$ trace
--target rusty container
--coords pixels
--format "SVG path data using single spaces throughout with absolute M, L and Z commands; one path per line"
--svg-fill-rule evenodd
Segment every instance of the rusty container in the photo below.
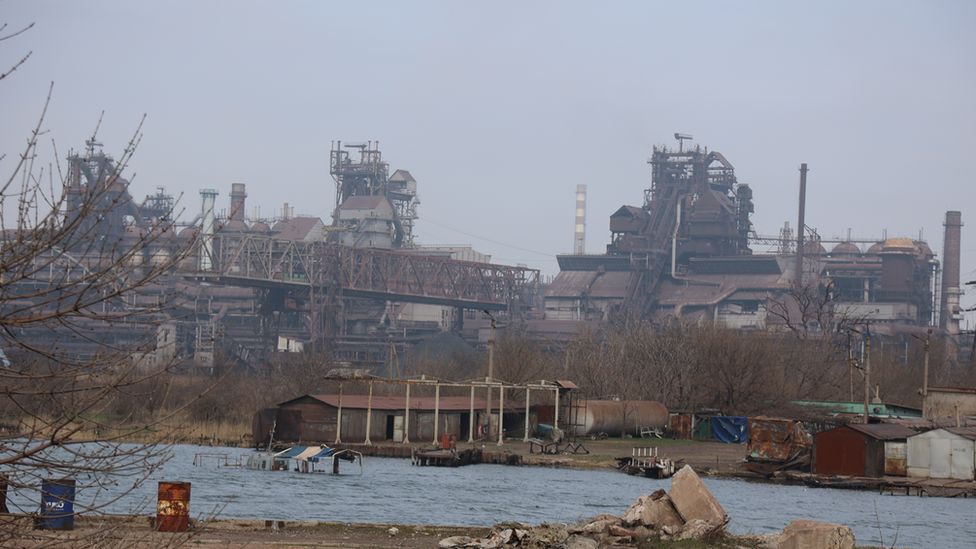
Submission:
M 189 524 L 189 507 L 191 491 L 191 482 L 172 482 L 160 481 L 158 485 L 158 500 L 155 526 L 156 530 L 166 532 L 184 532 L 188 530 Z

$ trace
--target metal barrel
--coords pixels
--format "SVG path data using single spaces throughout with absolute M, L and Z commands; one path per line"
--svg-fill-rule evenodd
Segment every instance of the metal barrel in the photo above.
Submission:
M 37 524 L 40 529 L 61 530 L 72 530 L 74 526 L 74 514 L 73 507 L 75 496 L 75 479 L 47 479 L 42 481 L 41 492 L 41 503 L 40 516 Z
M 191 489 L 191 482 L 173 482 L 159 481 L 158 486 L 158 500 L 155 526 L 156 530 L 166 532 L 184 532 L 188 530 L 189 524 L 189 508 Z

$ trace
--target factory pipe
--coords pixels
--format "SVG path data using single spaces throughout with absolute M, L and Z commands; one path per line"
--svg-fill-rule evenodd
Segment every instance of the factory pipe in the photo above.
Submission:
M 800 181 L 798 209 L 797 244 L 795 274 L 795 286 L 800 289 L 803 285 L 803 268 L 805 221 L 806 180 L 808 168 L 806 163 L 801 163 L 800 168 Z
M 961 231 L 962 224 L 960 211 L 947 211 L 945 216 L 944 233 L 943 265 L 940 325 L 948 334 L 953 335 L 959 334 L 959 322 L 958 315 L 960 307 L 961 286 L 960 281 Z
M 585 255 L 585 221 L 586 199 L 587 186 L 584 184 L 578 184 L 576 191 L 576 213 L 575 224 L 574 255 Z
M 671 274 L 672 278 L 676 278 L 676 263 L 677 241 L 681 220 L 681 205 L 684 197 L 679 197 L 676 204 L 676 216 L 675 227 L 673 232 L 672 241 Z
M 200 246 L 199 267 L 201 271 L 211 271 L 214 265 L 213 242 L 215 231 L 215 217 L 214 210 L 217 191 L 213 189 L 204 189 L 200 191 L 202 199 L 202 223 L 200 237 Z

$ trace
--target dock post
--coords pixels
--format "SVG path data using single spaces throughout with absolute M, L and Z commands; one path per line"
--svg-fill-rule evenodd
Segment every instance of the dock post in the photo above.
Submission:
M 475 416 L 474 401 L 475 393 L 475 388 L 473 384 L 470 388 L 470 401 L 469 424 L 469 432 L 468 443 L 473 443 L 474 441 L 473 436 L 474 432 Z
M 435 401 L 434 418 L 433 441 L 434 445 L 438 444 L 439 424 L 439 402 L 440 386 L 438 382 L 435 386 Z
M 411 384 L 407 383 L 407 410 L 403 414 L 403 444 L 410 444 L 410 385 Z
M 524 426 L 524 433 L 523 442 L 529 442 L 529 432 L 530 422 L 529 418 L 530 408 L 530 389 L 526 387 L 525 417 Z
M 504 391 L 504 385 L 500 383 L 499 388 L 499 417 L 498 436 L 498 440 L 497 445 L 499 446 L 503 445 L 503 435 L 504 431 L 503 424 Z

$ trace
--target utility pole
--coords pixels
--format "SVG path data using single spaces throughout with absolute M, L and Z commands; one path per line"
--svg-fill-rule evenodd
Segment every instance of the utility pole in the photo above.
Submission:
M 850 332 L 848 332 L 847 345 L 849 372 L 849 402 L 854 402 L 854 375 L 855 359 L 853 355 L 852 342 L 852 337 Z
M 930 340 L 932 332 L 932 328 L 929 328 L 926 333 L 925 337 L 921 338 L 914 334 L 910 334 L 915 338 L 923 342 L 924 346 L 923 379 L 923 383 L 921 393 L 922 398 L 923 396 L 923 411 L 924 409 L 924 400 L 927 395 L 928 388 L 929 370 Z
M 490 322 L 490 329 L 488 343 L 488 368 L 486 380 L 486 413 L 487 425 L 485 431 L 485 437 L 490 438 L 490 432 L 491 424 L 490 420 L 492 412 L 491 410 L 492 390 L 491 383 L 493 379 L 493 370 L 494 366 L 493 361 L 496 326 L 496 319 L 489 311 L 485 310 L 485 314 L 489 316 Z M 501 409 L 499 413 L 501 419 Z
M 866 426 L 869 422 L 869 408 L 871 380 L 871 357 L 870 352 L 871 346 L 870 325 L 866 322 L 865 339 L 865 371 L 864 394 L 864 416 L 863 421 Z

